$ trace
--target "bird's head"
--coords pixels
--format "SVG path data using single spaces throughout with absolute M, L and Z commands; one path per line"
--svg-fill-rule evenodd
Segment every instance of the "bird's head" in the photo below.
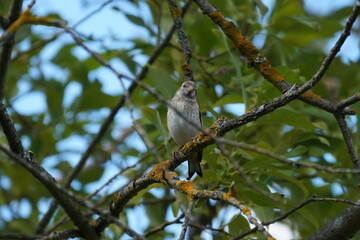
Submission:
M 197 95 L 196 86 L 195 82 L 191 81 L 185 81 L 181 86 L 179 90 L 178 89 L 178 94 L 180 94 L 182 96 L 193 99 L 196 99 Z

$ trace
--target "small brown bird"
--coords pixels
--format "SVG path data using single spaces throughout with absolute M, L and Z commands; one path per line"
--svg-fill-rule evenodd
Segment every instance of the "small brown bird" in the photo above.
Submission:
M 179 111 L 182 115 L 196 124 L 201 128 L 202 122 L 198 104 L 196 100 L 197 94 L 195 82 L 191 81 L 185 81 L 177 91 L 175 95 L 171 101 L 171 105 Z M 167 118 L 168 128 L 171 136 L 175 141 L 179 145 L 183 145 L 188 142 L 199 133 L 199 130 L 184 120 L 172 109 L 168 107 Z M 202 159 L 202 151 L 200 151 L 188 157 L 188 173 L 187 178 L 188 180 L 193 176 L 195 172 L 202 178 L 202 172 L 201 168 L 200 163 Z

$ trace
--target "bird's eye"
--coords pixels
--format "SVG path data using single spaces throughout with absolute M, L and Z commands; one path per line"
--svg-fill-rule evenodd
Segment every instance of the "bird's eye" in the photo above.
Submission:
M 183 88 L 186 88 L 188 86 L 185 84 L 184 83 Z

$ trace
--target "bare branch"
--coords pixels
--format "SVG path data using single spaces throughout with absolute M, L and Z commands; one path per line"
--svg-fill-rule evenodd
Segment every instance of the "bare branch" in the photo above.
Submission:
M 23 156 L 22 158 L 5 147 L 0 144 L 0 150 L 10 157 L 10 158 L 30 172 L 33 176 L 41 182 L 47 189 L 57 200 L 61 205 L 65 211 L 82 233 L 86 239 L 99 239 L 99 235 L 96 233 L 87 220 L 83 215 L 77 203 L 77 201 L 74 197 L 70 195 L 56 183 L 55 179 L 32 158 L 32 153 L 24 151 L 22 154 Z
M 236 142 L 225 139 L 219 139 L 218 142 L 219 142 L 244 149 L 245 149 L 259 153 L 270 157 L 282 162 L 298 167 L 305 167 L 312 168 L 318 170 L 325 171 L 333 173 L 360 173 L 360 170 L 356 169 L 346 168 L 334 168 L 326 166 L 323 166 L 311 163 L 304 162 L 298 161 L 294 161 L 280 155 L 274 153 L 265 149 L 259 148 L 255 146 L 243 143 Z
M 190 222 L 191 217 L 193 208 L 195 207 L 195 200 L 191 201 L 190 200 L 188 208 L 186 209 L 184 223 L 183 221 L 182 228 L 180 235 L 179 240 L 184 240 L 185 238 L 187 229 Z
M 184 218 L 185 214 L 181 214 L 180 216 L 175 219 L 171 221 L 166 221 L 162 224 L 159 226 L 152 229 L 151 229 L 144 234 L 143 236 L 145 237 L 149 237 L 149 236 L 165 229 L 165 227 L 166 227 L 173 224 L 180 223 L 180 219 Z
M 192 58 L 192 53 L 189 44 L 188 39 L 183 26 L 183 22 L 181 16 L 181 12 L 174 0 L 168 0 L 170 12 L 174 21 L 179 37 L 183 53 L 184 53 L 184 60 L 182 64 L 182 70 L 184 71 L 186 79 L 189 81 L 195 81 L 193 76 L 192 69 L 190 64 L 191 56 Z
M 31 234 L 12 233 L 0 233 L 0 239 L 10 240 L 13 239 L 17 239 L 21 240 L 26 239 L 28 240 L 35 239 L 33 240 L 42 238 L 41 237 L 41 235 Z
M 346 107 L 356 103 L 360 101 L 360 93 L 357 93 L 352 96 L 348 98 L 337 103 L 337 107 L 339 110 L 339 111 L 345 108 Z
M 261 195 L 270 199 L 276 202 L 281 203 L 281 199 L 274 196 L 267 192 L 262 189 L 252 181 L 250 177 L 246 174 L 243 168 L 244 167 L 241 167 L 237 160 L 232 157 L 230 151 L 221 145 L 219 144 L 217 145 L 224 155 L 230 160 L 232 164 L 248 186 L 256 191 Z
M 356 152 L 353 145 L 351 135 L 348 128 L 346 123 L 345 118 L 342 114 L 339 113 L 334 115 L 337 121 L 343 136 L 347 149 L 347 150 L 352 161 L 355 169 L 358 170 L 360 170 L 360 164 L 357 153 Z M 360 172 L 358 175 L 358 185 L 360 188 Z
M 322 202 L 326 201 L 344 203 L 352 205 L 355 207 L 359 208 L 360 207 L 360 203 L 359 201 L 355 203 L 344 199 L 328 198 L 317 198 L 315 194 L 313 196 L 305 200 L 297 205 L 293 208 L 287 211 L 277 218 L 271 221 L 263 223 L 264 226 L 267 226 L 285 219 L 293 213 L 297 211 L 302 208 L 308 204 L 312 202 Z M 257 227 L 253 228 L 248 231 L 241 234 L 231 239 L 233 240 L 237 239 L 241 239 L 244 237 L 257 231 Z M 323 238 L 318 238 L 321 239 L 329 239 L 323 235 L 318 233 L 314 235 L 318 235 L 320 237 L 325 237 Z M 336 238 L 336 237 L 340 236 L 338 235 L 334 238 L 330 238 L 333 239 L 346 239 L 344 238 Z M 312 239 L 314 238 L 309 238 Z
M 78 237 L 83 237 L 82 233 L 78 230 L 74 229 L 69 229 L 65 230 L 53 232 L 50 235 L 42 237 L 41 240 L 53 240 L 64 239 L 68 239 Z
M 7 76 L 7 72 L 10 64 L 12 50 L 14 46 L 14 36 L 12 36 L 4 45 L 3 43 L 2 49 L 0 55 L 0 64 L 1 68 L 0 69 L 0 100 L 1 102 L 4 97 L 4 89 Z M 11 0 L 11 5 L 9 14 L 8 18 L 6 22 L 8 24 L 3 28 L 8 28 L 9 24 L 10 25 L 17 20 L 16 19 L 20 16 L 23 0 L 13 0 L 12 2 Z
M 350 34 L 351 32 L 352 27 L 358 16 L 360 12 L 360 8 L 359 1 L 357 0 L 350 15 L 347 20 L 346 24 L 340 36 L 333 47 L 332 48 L 327 56 L 322 63 L 321 67 L 319 69 L 315 75 L 307 82 L 303 85 L 303 90 L 304 92 L 311 89 L 312 88 L 318 83 L 325 74 L 329 67 L 333 61 L 336 55 L 340 50 L 345 41 Z
M 24 150 L 20 137 L 16 129 L 15 128 L 13 120 L 12 120 L 7 111 L 5 107 L 1 102 L 0 105 L 0 123 L 3 131 L 6 137 L 11 150 L 15 153 L 19 154 L 23 152 Z
M 240 201 L 235 197 L 236 193 L 231 187 L 228 193 L 225 193 L 218 191 L 196 190 L 192 182 L 188 181 L 179 181 L 178 177 L 174 173 L 165 175 L 168 184 L 173 188 L 178 190 L 182 192 L 187 196 L 190 201 L 195 198 L 201 198 L 217 200 L 222 201 L 239 209 L 249 222 L 257 227 L 258 231 L 262 233 L 267 240 L 272 237 L 265 228 L 263 224 L 251 213 L 250 208 L 241 201 Z
M 360 229 L 360 224 L 359 226 L 360 218 L 360 206 L 359 208 L 360 201 L 356 201 L 357 206 L 352 206 L 348 208 L 331 222 L 325 226 L 319 231 L 315 233 L 315 234 L 308 238 L 308 240 L 342 240 L 351 239 Z

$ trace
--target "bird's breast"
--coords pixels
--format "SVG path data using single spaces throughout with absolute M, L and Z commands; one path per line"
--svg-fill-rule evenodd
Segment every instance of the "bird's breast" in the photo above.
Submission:
M 194 137 L 198 134 L 197 128 L 193 126 L 189 123 L 180 117 L 173 109 L 169 109 L 168 114 L 168 126 L 171 136 L 176 142 L 177 144 L 182 145 L 190 141 Z M 199 128 L 201 125 L 199 114 L 199 109 L 196 100 L 190 103 L 188 101 L 184 102 L 181 102 L 173 105 L 183 116 L 198 125 Z

